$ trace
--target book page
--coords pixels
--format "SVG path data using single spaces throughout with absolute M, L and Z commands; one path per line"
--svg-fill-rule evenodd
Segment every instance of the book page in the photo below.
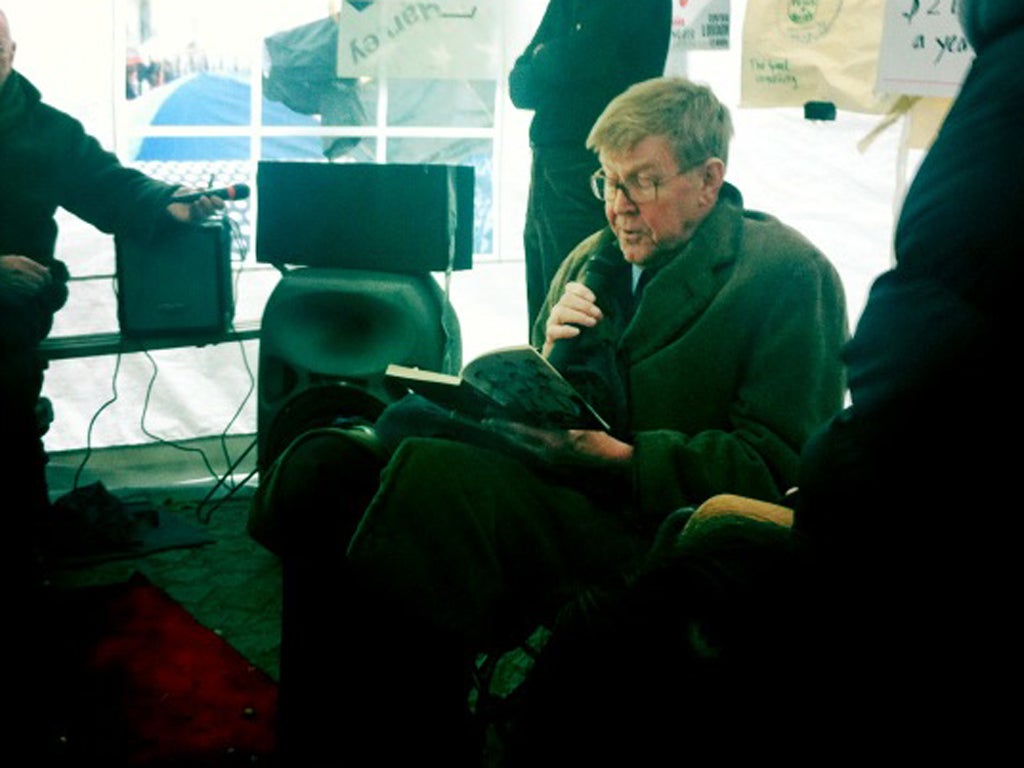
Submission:
M 463 374 L 464 379 L 486 394 L 508 412 L 508 418 L 521 420 L 530 424 L 555 428 L 572 428 L 609 429 L 608 425 L 548 361 L 529 345 L 498 350 L 483 355 L 468 364 Z
M 385 371 L 386 376 L 411 382 L 430 382 L 455 387 L 460 385 L 462 377 L 414 367 L 404 366 L 396 364 L 390 364 Z
M 386 375 L 390 387 L 400 387 L 467 416 L 478 419 L 498 419 L 520 422 L 534 427 L 557 429 L 590 429 L 609 430 L 609 425 L 580 395 L 545 358 L 529 345 L 494 350 L 477 357 L 464 368 L 461 377 L 394 364 L 387 366 Z

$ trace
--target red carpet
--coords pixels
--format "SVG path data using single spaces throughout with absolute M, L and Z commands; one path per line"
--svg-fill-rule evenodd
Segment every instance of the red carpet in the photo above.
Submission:
M 269 765 L 274 762 L 277 686 L 271 677 L 253 666 L 218 635 L 203 626 L 162 591 L 137 574 L 131 581 L 118 585 L 75 589 L 58 599 L 55 614 L 58 632 L 66 621 L 64 639 L 56 641 L 54 750 L 70 764 L 145 766 L 202 766 Z

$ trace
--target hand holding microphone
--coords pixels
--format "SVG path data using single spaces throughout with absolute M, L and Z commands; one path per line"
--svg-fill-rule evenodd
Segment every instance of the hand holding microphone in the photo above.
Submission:
M 215 198 L 224 201 L 230 201 L 243 200 L 248 198 L 250 194 L 250 189 L 248 185 L 244 184 L 236 184 L 229 186 L 182 193 L 176 193 L 173 199 L 174 203 L 190 203 L 201 200 L 202 197 Z
M 626 435 L 628 424 L 627 394 L 618 366 L 616 342 L 625 321 L 620 308 L 622 281 L 627 280 L 629 267 L 613 242 L 609 240 L 588 262 L 581 282 L 570 283 L 549 316 L 546 328 L 545 353 L 548 360 L 611 426 L 611 435 Z
M 565 292 L 550 314 L 546 326 L 545 354 L 552 365 L 561 370 L 567 364 L 576 360 L 581 335 L 585 335 L 587 329 L 592 328 L 604 319 L 604 313 L 597 303 L 604 294 L 606 299 L 614 270 L 622 268 L 622 257 L 613 249 L 604 248 L 589 259 L 582 282 L 571 282 L 566 285 Z
M 600 307 L 596 304 L 597 296 L 584 282 L 574 282 L 566 283 L 565 291 L 557 304 L 553 307 L 546 324 L 545 354 L 549 353 L 558 342 L 574 338 L 580 334 L 581 329 L 595 326 L 604 317 Z
M 250 189 L 246 184 L 236 184 L 231 186 L 201 190 L 179 189 L 172 198 L 167 209 L 171 216 L 177 220 L 186 223 L 203 220 L 226 207 L 225 201 L 243 200 L 249 197 Z

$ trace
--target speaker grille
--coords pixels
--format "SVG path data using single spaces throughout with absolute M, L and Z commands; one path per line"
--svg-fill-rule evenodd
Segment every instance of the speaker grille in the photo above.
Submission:
M 384 383 L 384 371 L 391 362 L 440 371 L 449 342 L 461 346 L 459 339 L 449 340 L 441 321 L 444 296 L 430 274 L 410 275 L 352 270 L 305 268 L 286 273 L 269 298 L 262 318 L 258 394 L 258 464 L 265 467 L 280 448 L 282 430 L 293 437 L 294 427 L 283 428 L 274 425 L 304 423 L 308 412 L 315 422 L 353 416 L 375 419 L 380 409 L 394 398 Z

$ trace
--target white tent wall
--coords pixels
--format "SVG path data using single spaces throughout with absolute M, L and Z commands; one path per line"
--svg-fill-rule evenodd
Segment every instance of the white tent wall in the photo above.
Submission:
M 807 122 L 799 109 L 739 109 L 740 41 L 746 0 L 733 0 L 731 49 L 671 54 L 668 71 L 709 83 L 732 109 L 736 130 L 728 176 L 743 192 L 748 206 L 770 212 L 804 233 L 834 261 L 846 286 L 852 327 L 861 312 L 871 281 L 890 265 L 894 215 L 904 183 L 899 125 L 885 132 L 863 153 L 856 146 L 881 118 L 841 112 L 835 122 Z M 151 442 L 155 438 L 177 440 L 228 433 L 251 434 L 256 430 L 255 383 L 259 347 L 254 341 L 210 346 L 51 362 L 44 393 L 53 401 L 57 418 L 45 440 L 50 452 Z M 16 67 L 39 86 L 47 101 L 76 115 L 107 147 L 115 147 L 115 88 L 121 88 L 123 40 L 114 30 L 118 0 L 2 0 L 18 45 Z M 530 115 L 512 107 L 499 81 L 495 173 L 496 255 L 452 279 L 452 300 L 461 319 L 465 360 L 491 347 L 525 342 L 526 321 L 520 237 L 529 180 L 529 150 L 526 135 Z M 100 281 L 79 289 L 78 305 L 89 310 L 59 315 L 55 334 L 75 334 L 116 327 L 116 301 L 112 282 Z M 113 239 L 62 213 L 59 252 L 75 274 L 97 254 L 111 259 Z M 521 0 L 503 5 L 504 73 L 529 39 L 545 7 L 545 0 Z M 257 318 L 277 273 L 264 271 L 260 280 L 241 284 L 236 317 Z

